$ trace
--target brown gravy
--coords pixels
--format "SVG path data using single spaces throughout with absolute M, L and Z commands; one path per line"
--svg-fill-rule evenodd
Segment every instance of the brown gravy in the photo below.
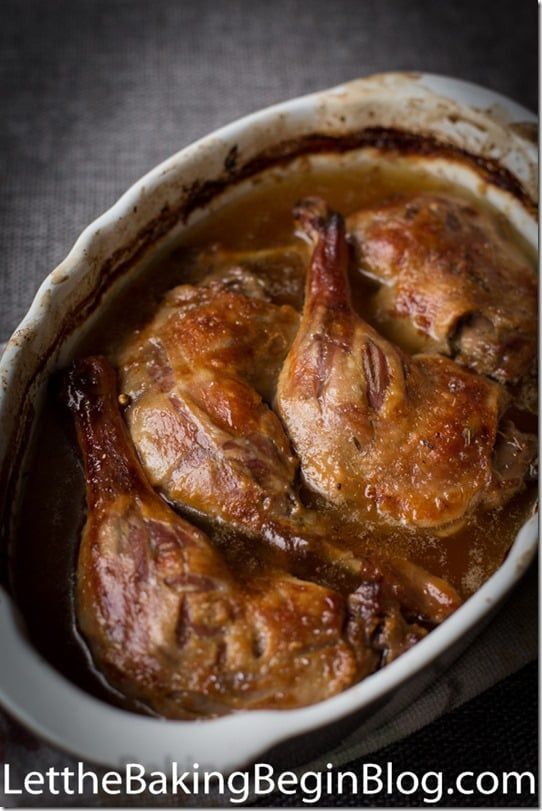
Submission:
M 43 656 L 64 675 L 93 694 L 124 707 L 144 711 L 110 688 L 94 669 L 87 650 L 77 631 L 74 610 L 75 572 L 79 540 L 85 516 L 84 482 L 71 421 L 58 400 L 58 384 L 53 376 L 38 425 L 25 476 L 19 524 L 11 550 L 11 588 L 22 613 L 30 638 Z M 347 170 L 313 170 L 308 162 L 298 172 L 256 185 L 249 194 L 225 205 L 188 232 L 182 243 L 166 257 L 152 262 L 102 310 L 99 320 L 78 346 L 77 356 L 99 353 L 113 357 L 127 335 L 147 320 L 168 288 L 187 281 L 197 281 L 198 268 L 193 259 L 196 251 L 213 243 L 230 250 L 254 250 L 293 243 L 292 205 L 305 194 L 321 195 L 345 215 L 369 203 L 376 203 L 399 193 L 452 190 L 450 184 L 417 170 L 407 172 L 392 165 L 351 167 Z M 335 512 L 327 518 L 342 528 L 350 546 L 358 552 L 374 549 L 387 549 L 402 553 L 451 582 L 465 598 L 472 594 L 501 564 L 517 532 L 534 506 L 536 493 L 532 485 L 501 510 L 473 516 L 463 530 L 443 539 L 429 532 L 369 526 L 353 528 L 348 515 Z M 369 283 L 354 279 L 355 306 L 370 322 Z M 242 555 L 243 545 L 216 533 L 216 540 L 228 554 Z M 504 221 L 502 226 L 511 239 L 519 239 Z M 532 419 L 526 415 L 523 427 L 533 430 Z M 282 299 L 287 302 L 289 294 L 286 288 Z

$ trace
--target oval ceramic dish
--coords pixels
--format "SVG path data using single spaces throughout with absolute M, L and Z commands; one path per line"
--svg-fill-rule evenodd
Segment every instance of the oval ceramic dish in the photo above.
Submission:
M 135 184 L 114 206 L 85 230 L 64 262 L 46 278 L 23 321 L 8 344 L 1 363 L 0 433 L 0 477 L 2 505 L 2 547 L 5 554 L 16 510 L 19 479 L 36 412 L 48 373 L 69 360 L 71 348 L 99 306 L 146 258 L 175 239 L 194 221 L 203 218 L 229 196 L 242 193 L 259 172 L 278 167 L 287 172 L 288 162 L 301 155 L 318 154 L 320 160 L 376 159 L 377 154 L 401 155 L 484 196 L 510 220 L 530 244 L 536 248 L 536 183 L 537 177 L 536 120 L 530 113 L 498 94 L 464 82 L 426 74 L 381 74 L 274 106 L 229 125 L 179 152 Z M 0 700 L 11 713 L 36 732 L 66 750 L 90 761 L 118 766 L 129 760 L 152 768 L 167 768 L 172 761 L 227 771 L 254 760 L 268 750 L 289 741 L 295 752 L 298 738 L 326 725 L 328 745 L 337 731 L 386 721 L 447 667 L 475 636 L 525 571 L 536 550 L 537 524 L 535 515 L 522 527 L 504 564 L 452 617 L 394 663 L 335 697 L 306 708 L 283 711 L 254 711 L 201 722 L 164 721 L 137 715 L 102 703 L 63 678 L 32 649 L 7 590 L 0 588 Z

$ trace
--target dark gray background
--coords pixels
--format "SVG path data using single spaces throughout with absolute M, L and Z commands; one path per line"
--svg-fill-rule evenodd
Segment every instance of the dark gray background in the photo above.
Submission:
M 199 0 L 192 2 L 169 0 L 3 0 L 0 6 L 0 92 L 2 97 L 0 213 L 1 256 L 0 289 L 0 340 L 6 339 L 23 315 L 40 281 L 65 255 L 84 226 L 110 206 L 131 183 L 158 162 L 196 138 L 244 114 L 271 103 L 377 71 L 396 69 L 421 69 L 469 79 L 498 90 L 535 109 L 537 98 L 537 0 L 274 0 Z
M 533 0 L 270 0 L 266 2 L 153 0 L 3 0 L 0 6 L 0 92 L 2 97 L 0 213 L 0 340 L 5 340 L 23 315 L 40 281 L 66 254 L 82 228 L 106 209 L 131 183 L 158 162 L 196 138 L 237 117 L 271 103 L 377 71 L 405 69 L 431 71 L 468 79 L 501 91 L 534 110 L 537 103 L 537 3 Z M 467 706 L 381 754 L 406 768 L 472 768 L 536 769 L 536 721 L 537 671 L 532 665 Z M 36 745 L 15 723 L 10 734 L 20 736 L 26 748 Z M 472 801 L 479 806 L 485 799 L 478 794 Z M 504 801 L 487 797 L 485 805 Z

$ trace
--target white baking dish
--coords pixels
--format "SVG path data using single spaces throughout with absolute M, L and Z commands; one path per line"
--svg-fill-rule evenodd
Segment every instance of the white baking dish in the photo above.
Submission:
M 103 295 L 110 295 L 145 259 L 231 195 L 241 193 L 261 168 L 286 164 L 298 152 L 320 152 L 319 160 L 332 159 L 328 153 L 342 152 L 340 160 L 369 159 L 381 148 L 389 149 L 389 132 L 397 129 L 411 158 L 485 196 L 509 218 L 532 246 L 536 246 L 537 225 L 535 209 L 537 174 L 536 142 L 528 138 L 537 121 L 529 112 L 500 95 L 470 84 L 428 74 L 382 74 L 281 104 L 234 122 L 178 153 L 142 178 L 108 211 L 85 230 L 64 262 L 46 278 L 20 327 L 11 338 L 0 365 L 0 478 L 3 513 L 3 545 L 8 541 L 25 449 L 46 376 L 68 360 L 73 342 L 90 321 Z M 70 683 L 41 658 L 28 641 L 8 591 L 0 587 L 0 699 L 9 712 L 38 733 L 68 751 L 98 763 L 118 765 L 131 761 L 166 770 L 171 761 L 226 771 L 255 759 L 267 750 L 327 725 L 329 740 L 347 728 L 384 721 L 409 702 L 467 646 L 522 575 L 536 552 L 537 522 L 534 516 L 522 527 L 508 557 L 496 574 L 443 625 L 393 664 L 337 696 L 313 706 L 291 711 L 256 711 L 200 722 L 162 721 L 129 713 L 97 700 Z M 411 134 L 426 145 L 425 152 L 408 147 Z

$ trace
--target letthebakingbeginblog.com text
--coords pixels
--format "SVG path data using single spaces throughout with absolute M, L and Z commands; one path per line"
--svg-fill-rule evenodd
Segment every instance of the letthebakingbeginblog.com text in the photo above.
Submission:
M 442 771 L 413 772 L 396 770 L 391 762 L 385 764 L 363 763 L 357 771 L 336 769 L 331 762 L 322 771 L 279 771 L 268 763 L 257 763 L 250 769 L 227 774 L 193 764 L 190 769 L 182 769 L 177 762 L 172 762 L 170 769 L 149 771 L 140 763 L 127 763 L 121 770 L 109 771 L 93 770 L 80 761 L 76 767 L 48 768 L 43 771 L 31 771 L 19 778 L 8 762 L 3 766 L 3 802 L 26 796 L 67 796 L 104 795 L 108 796 L 161 795 L 202 797 L 211 796 L 219 797 L 232 804 L 244 803 L 251 797 L 263 797 L 277 793 L 287 796 L 296 795 L 300 803 L 312 805 L 327 797 L 347 796 L 362 797 L 408 796 L 420 792 L 425 804 L 437 803 L 446 795 L 458 794 L 464 796 L 487 795 L 518 796 L 523 793 L 536 794 L 536 782 L 533 772 L 475 772 L 466 770 L 448 781 Z

